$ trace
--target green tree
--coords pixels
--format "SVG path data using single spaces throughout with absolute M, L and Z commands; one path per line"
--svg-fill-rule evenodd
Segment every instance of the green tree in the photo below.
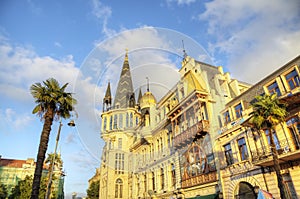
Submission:
M 250 123 L 252 123 L 257 130 L 265 129 L 269 131 L 270 135 L 270 142 L 271 152 L 273 157 L 274 167 L 275 172 L 277 177 L 278 187 L 280 191 L 280 197 L 283 199 L 287 198 L 283 182 L 283 179 L 280 173 L 280 166 L 278 158 L 278 153 L 276 149 L 275 144 L 273 137 L 273 132 L 275 131 L 275 127 L 279 124 L 285 121 L 285 118 L 287 114 L 286 105 L 280 102 L 278 98 L 276 93 L 271 95 L 256 96 L 253 104 L 252 102 L 253 111 L 251 114 Z
M 72 97 L 72 93 L 65 92 L 68 83 L 64 84 L 61 88 L 58 82 L 54 78 L 50 78 L 43 82 L 43 86 L 41 83 L 36 83 L 31 86 L 30 89 L 32 95 L 35 100 L 36 106 L 31 113 L 38 114 L 44 122 L 43 127 L 41 134 L 38 152 L 36 165 L 33 182 L 32 188 L 31 199 L 37 199 L 39 195 L 39 191 L 42 173 L 43 166 L 46 152 L 48 147 L 49 137 L 51 130 L 51 128 L 54 118 L 70 118 L 72 110 L 74 112 L 74 105 L 78 102 Z
M 29 199 L 31 195 L 31 191 L 33 180 L 32 176 L 27 176 L 23 179 L 25 180 L 20 180 L 16 186 L 12 189 L 12 193 L 10 194 L 8 198 L 11 199 Z M 46 187 L 47 178 L 43 176 L 41 182 L 41 184 L 39 194 L 39 199 L 45 199 Z
M 87 193 L 88 199 L 98 199 L 99 197 L 99 196 L 100 180 L 99 180 L 92 182 L 89 187 L 87 191 Z
M 0 184 L 0 199 L 5 199 L 6 198 L 8 194 L 6 186 L 4 184 Z

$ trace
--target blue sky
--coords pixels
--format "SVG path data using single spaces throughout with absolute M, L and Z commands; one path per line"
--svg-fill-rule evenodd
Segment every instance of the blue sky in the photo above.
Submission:
M 95 168 L 99 166 L 103 143 L 100 138 L 100 119 L 102 99 L 108 81 L 112 81 L 112 90 L 115 90 L 125 51 L 128 47 L 135 89 L 140 86 L 144 89 L 146 76 L 150 77 L 151 88 L 159 95 L 172 87 L 178 77 L 177 71 L 182 54 L 182 39 L 188 54 L 199 60 L 222 66 L 231 73 L 232 77 L 250 83 L 254 83 L 297 56 L 300 51 L 300 30 L 299 1 L 269 0 L 264 1 L 254 0 L 219 0 L 205 1 L 199 0 L 121 1 L 77 0 L 69 1 L 1 0 L 0 5 L 0 91 L 1 98 L 0 113 L 0 154 L 4 158 L 14 158 L 19 159 L 36 158 L 37 149 L 42 123 L 37 116 L 31 114 L 34 103 L 28 89 L 33 83 L 40 82 L 50 77 L 54 77 L 62 84 L 70 82 L 69 90 L 76 93 L 74 97 L 79 101 L 77 108 L 79 116 L 76 120 L 77 127 L 73 129 L 69 128 L 64 120 L 59 147 L 67 174 L 66 179 L 65 192 L 68 197 L 74 191 L 84 196 L 88 185 L 88 179 L 94 175 Z M 53 152 L 58 123 L 53 125 L 48 151 Z

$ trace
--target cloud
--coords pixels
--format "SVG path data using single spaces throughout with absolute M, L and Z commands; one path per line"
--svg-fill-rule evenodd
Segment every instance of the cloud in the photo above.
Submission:
M 290 60 L 296 57 L 300 51 L 300 28 L 300 21 L 299 12 L 300 2 L 295 0 L 290 1 L 288 4 L 284 0 L 266 1 L 253 1 L 243 0 L 244 1 L 231 0 L 227 1 L 215 0 L 205 4 L 206 9 L 205 12 L 199 15 L 199 19 L 207 22 L 208 28 L 208 32 L 216 39 L 209 44 L 210 52 L 215 57 L 227 57 L 227 61 L 226 66 L 233 75 L 251 83 L 256 82 L 268 74 L 281 66 Z
M 1 129 L 5 127 L 6 127 L 6 131 L 4 132 L 9 132 L 8 128 L 12 128 L 13 130 L 13 131 L 22 129 L 28 126 L 28 124 L 34 120 L 34 118 L 33 116 L 28 114 L 29 113 L 21 114 L 17 113 L 16 110 L 15 110 L 11 108 L 6 108 L 5 110 L 1 110 L 0 108 L 0 114 L 1 126 L 0 124 Z
M 21 45 L 17 45 L 11 42 L 7 38 L 2 37 L 6 39 L 0 40 L 0 57 L 1 61 L 0 70 L 0 93 L 2 97 L 3 109 L 9 110 L 10 106 L 17 107 L 20 109 L 13 119 L 13 123 L 20 126 L 27 121 L 30 121 L 27 114 L 31 115 L 32 107 L 34 107 L 34 100 L 31 95 L 29 89 L 32 84 L 43 81 L 51 77 L 55 78 L 62 85 L 68 82 L 69 84 L 67 88 L 67 92 L 73 92 L 76 85 L 76 93 L 72 96 L 78 100 L 78 104 L 76 107 L 79 117 L 76 122 L 78 122 L 78 131 L 88 131 L 84 135 L 93 139 L 95 138 L 89 134 L 99 131 L 95 113 L 95 104 L 94 97 L 99 95 L 103 92 L 97 88 L 96 84 L 91 83 L 88 76 L 83 77 L 80 73 L 80 69 L 75 64 L 72 55 L 65 56 L 61 59 L 55 59 L 49 56 L 40 56 L 31 48 Z M 10 119 L 12 116 L 12 110 L 2 114 L 2 117 Z M 5 123 L 2 128 L 5 129 Z M 17 117 L 18 114 L 21 118 Z
M 168 5 L 169 4 L 175 2 L 178 4 L 176 5 L 190 5 L 192 3 L 196 2 L 196 0 L 167 0 Z
M 54 42 L 54 46 L 61 48 L 62 46 L 60 42 Z
M 109 37 L 115 35 L 116 33 L 117 32 L 112 29 L 108 28 L 108 20 L 111 16 L 112 15 L 112 11 L 111 7 L 105 5 L 99 0 L 92 0 L 92 13 L 99 21 L 102 25 L 102 31 L 105 35 Z

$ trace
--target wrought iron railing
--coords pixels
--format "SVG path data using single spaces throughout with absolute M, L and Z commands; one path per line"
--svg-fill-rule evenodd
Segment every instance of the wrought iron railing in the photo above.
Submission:
M 300 142 L 299 144 L 296 140 L 290 139 L 283 139 L 285 140 L 281 140 L 275 143 L 275 147 L 278 153 L 279 157 L 284 156 L 284 154 L 288 154 L 297 151 L 299 151 L 300 147 Z M 253 149 L 251 149 L 252 161 L 253 162 L 268 161 L 266 160 L 272 159 L 272 155 L 271 146 L 268 144 L 267 143 L 264 147 Z

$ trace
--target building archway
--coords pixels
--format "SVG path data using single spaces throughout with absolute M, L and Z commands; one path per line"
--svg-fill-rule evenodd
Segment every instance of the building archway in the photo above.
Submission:
M 246 182 L 240 182 L 236 189 L 234 198 L 237 199 L 256 199 L 257 196 L 256 195 L 254 189 L 254 187 L 250 184 Z

